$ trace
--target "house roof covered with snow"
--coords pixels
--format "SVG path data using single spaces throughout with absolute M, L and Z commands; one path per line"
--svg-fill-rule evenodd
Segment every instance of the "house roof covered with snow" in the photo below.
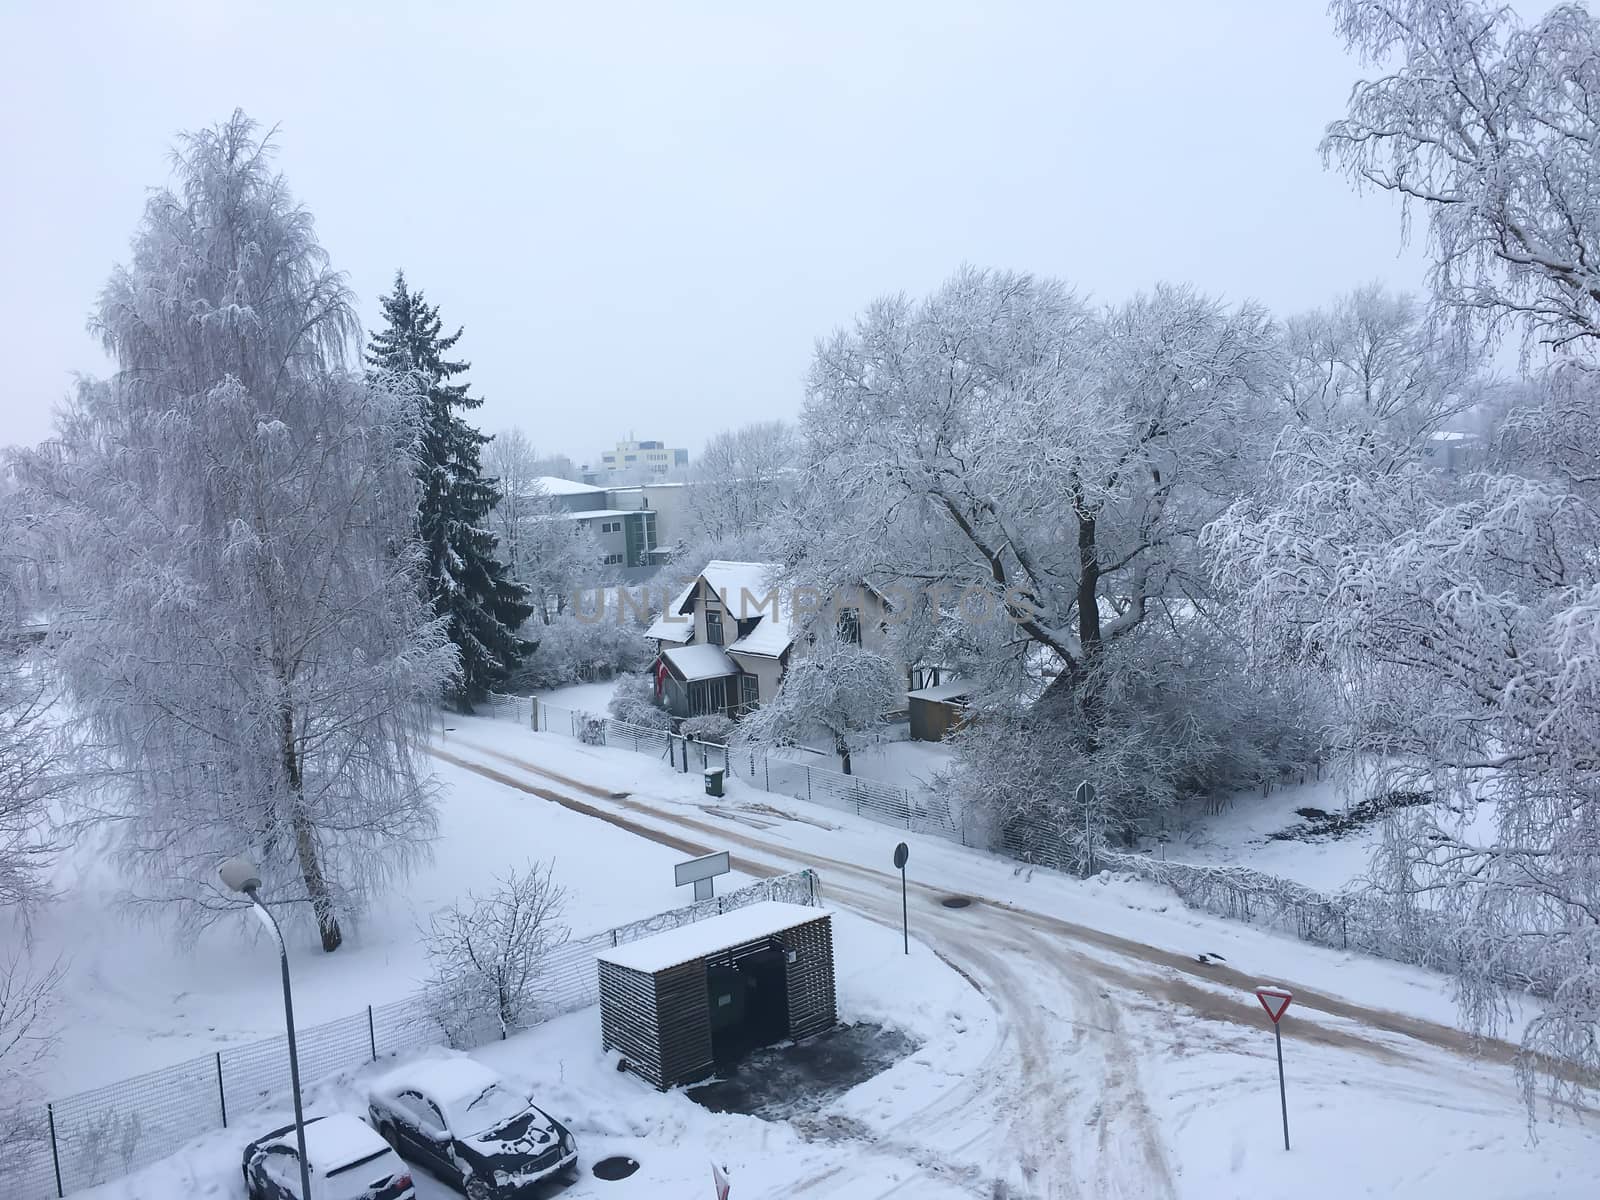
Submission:
M 734 947 L 745 945 L 830 916 L 826 910 L 803 905 L 773 901 L 762 901 L 724 914 L 650 936 L 617 948 L 604 950 L 596 956 L 600 961 L 651 975 Z
M 695 626 L 692 619 L 678 616 L 675 609 L 670 609 L 655 619 L 645 632 L 645 636 L 666 643 L 682 644 L 690 640 L 694 633 Z
M 698 644 L 666 648 L 662 649 L 662 657 L 673 672 L 688 682 L 737 674 L 739 669 L 719 645 Z

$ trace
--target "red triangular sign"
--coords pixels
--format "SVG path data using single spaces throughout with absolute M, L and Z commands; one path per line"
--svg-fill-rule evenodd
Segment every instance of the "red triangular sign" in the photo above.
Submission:
M 714 1161 L 712 1167 L 714 1184 L 716 1191 L 717 1200 L 727 1200 L 731 1189 L 730 1181 Z
M 1293 994 L 1287 990 L 1264 986 L 1255 989 L 1255 995 L 1271 1019 L 1276 1024 L 1290 1005 Z

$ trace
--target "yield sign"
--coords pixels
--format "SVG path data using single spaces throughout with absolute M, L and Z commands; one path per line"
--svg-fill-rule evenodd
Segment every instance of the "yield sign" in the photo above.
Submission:
M 1292 993 L 1287 990 L 1266 986 L 1260 986 L 1255 989 L 1255 995 L 1273 1022 L 1277 1024 L 1292 1001 Z
M 717 1200 L 728 1200 L 731 1186 L 730 1181 L 717 1164 L 712 1162 L 713 1180 L 716 1192 Z

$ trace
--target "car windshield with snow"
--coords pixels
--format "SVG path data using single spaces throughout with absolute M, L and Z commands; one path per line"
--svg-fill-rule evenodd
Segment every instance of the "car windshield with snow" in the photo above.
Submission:
M 406 1159 L 462 1190 L 470 1200 L 510 1200 L 531 1195 L 535 1184 L 576 1165 L 577 1150 L 570 1131 L 533 1104 L 528 1094 L 471 1059 L 445 1058 L 414 1063 L 381 1079 L 368 1096 L 371 1119 L 378 1130 Z
M 306 1155 L 314 1200 L 414 1200 L 415 1194 L 409 1169 L 391 1147 L 360 1118 L 346 1113 L 308 1120 L 305 1124 Z M 297 1138 L 293 1124 L 275 1130 L 252 1142 L 245 1150 L 242 1169 L 248 1200 L 304 1200 Z

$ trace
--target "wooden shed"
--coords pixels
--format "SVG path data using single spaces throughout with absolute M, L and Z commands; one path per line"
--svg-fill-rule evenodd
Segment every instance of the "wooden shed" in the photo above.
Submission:
M 959 725 L 965 717 L 967 698 L 973 689 L 972 683 L 958 681 L 907 692 L 908 709 L 911 737 L 916 740 L 940 741 Z
M 823 1032 L 837 1023 L 831 914 L 805 905 L 766 901 L 658 934 L 598 954 L 603 1048 L 620 1052 L 628 1069 L 662 1089 L 703 1079 L 757 1047 Z

